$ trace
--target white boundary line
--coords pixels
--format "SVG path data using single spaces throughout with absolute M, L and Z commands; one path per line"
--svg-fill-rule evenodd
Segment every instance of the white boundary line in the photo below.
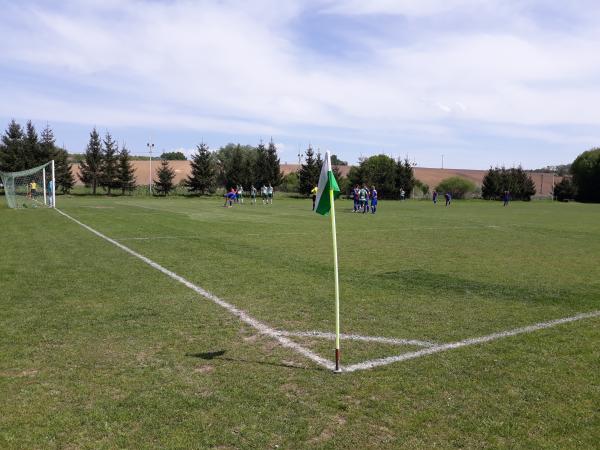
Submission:
M 141 260 L 152 267 L 196 292 L 207 299 L 224 308 L 244 322 L 257 330 L 261 334 L 274 338 L 283 346 L 289 348 L 306 357 L 321 366 L 334 371 L 334 364 L 295 342 L 282 335 L 276 330 L 250 316 L 245 312 L 226 302 L 215 295 L 192 283 L 184 278 L 142 255 L 114 240 L 72 217 L 59 209 L 54 209 L 59 213 L 69 219 L 101 238 L 107 241 L 133 256 Z
M 361 363 L 351 365 L 343 368 L 343 372 L 352 372 L 360 370 L 365 370 L 398 362 L 413 359 L 432 354 L 464 347 L 488 342 L 508 337 L 540 330 L 553 327 L 559 325 L 589 318 L 600 317 L 600 310 L 586 313 L 583 313 L 570 317 L 553 320 L 511 330 L 496 333 L 485 336 L 467 339 L 457 342 L 439 345 L 413 352 L 405 353 L 401 355 L 372 360 Z
M 276 330 L 255 319 L 243 311 L 155 262 L 72 217 L 59 209 L 55 208 L 57 212 L 101 238 L 107 241 L 196 292 L 207 299 L 224 308 L 244 322 L 254 328 L 260 333 L 276 340 L 283 346 L 291 349 L 313 361 L 317 364 L 330 370 L 334 370 L 335 366 L 332 362 L 320 356 L 308 349 L 287 338 L 289 336 L 297 336 L 330 338 L 334 334 L 315 331 L 301 332 L 289 332 Z M 528 326 L 446 344 L 435 344 L 427 341 L 409 340 L 380 337 L 353 335 L 343 335 L 346 339 L 379 342 L 400 345 L 415 345 L 428 346 L 424 349 L 395 356 L 372 360 L 347 366 L 342 368 L 342 372 L 351 372 L 373 368 L 459 348 L 488 342 L 508 337 L 531 332 L 589 318 L 600 317 L 600 310 L 598 310 L 569 317 L 543 322 Z
M 352 334 L 340 334 L 340 338 L 343 340 L 351 340 L 389 344 L 396 345 L 410 345 L 424 347 L 435 347 L 439 345 L 435 343 L 427 341 L 407 339 L 402 339 L 373 336 L 368 336 Z M 283 336 L 294 337 L 309 337 L 329 339 L 332 340 L 336 338 L 334 333 L 314 331 L 297 332 L 279 331 L 279 334 Z

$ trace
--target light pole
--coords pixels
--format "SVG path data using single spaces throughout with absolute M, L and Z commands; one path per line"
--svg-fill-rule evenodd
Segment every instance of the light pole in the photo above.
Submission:
M 147 148 L 148 146 L 150 156 L 149 163 L 149 170 L 150 168 L 149 177 L 149 194 L 152 195 L 152 151 L 154 147 L 154 142 L 153 144 L 150 138 L 150 142 L 147 143 Z

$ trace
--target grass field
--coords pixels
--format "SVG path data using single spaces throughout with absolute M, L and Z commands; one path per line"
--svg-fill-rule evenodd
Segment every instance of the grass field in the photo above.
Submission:
M 600 317 L 593 317 L 545 329 L 349 373 L 335 374 L 252 327 L 229 312 L 57 212 L 39 209 L 1 210 L 0 303 L 0 448 L 182 448 L 597 448 L 600 441 Z M 449 208 L 424 202 L 381 202 L 377 216 L 352 214 L 350 201 L 337 201 L 343 333 L 445 344 L 600 310 L 600 205 L 564 204 L 546 202 L 514 203 L 507 208 L 496 202 L 458 201 Z M 277 199 L 272 206 L 222 208 L 220 199 L 96 197 L 58 198 L 58 207 L 76 219 L 212 293 L 322 357 L 333 360 L 333 341 L 313 336 L 294 336 L 294 332 L 333 332 L 334 318 L 331 242 L 329 220 L 310 212 L 310 200 Z M 345 366 L 420 350 L 419 344 L 342 340 L 342 362 Z

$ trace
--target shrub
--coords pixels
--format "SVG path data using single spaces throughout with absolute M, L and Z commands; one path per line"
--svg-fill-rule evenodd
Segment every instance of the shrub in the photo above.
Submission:
M 468 193 L 474 192 L 477 188 L 474 182 L 467 179 L 461 177 L 455 176 L 456 177 L 451 177 L 444 180 L 436 187 L 436 190 L 441 193 L 450 192 L 453 198 L 460 199 L 464 198 Z
M 297 192 L 299 183 L 299 177 L 297 172 L 291 172 L 283 177 L 281 185 L 279 186 L 279 190 L 286 192 Z

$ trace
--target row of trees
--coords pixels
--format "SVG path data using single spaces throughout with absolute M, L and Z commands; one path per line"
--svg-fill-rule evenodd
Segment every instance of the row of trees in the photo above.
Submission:
M 29 120 L 24 128 L 13 119 L 2 136 L 0 144 L 0 171 L 7 172 L 16 172 L 33 168 L 46 163 L 51 160 L 55 161 L 56 192 L 68 193 L 73 187 L 75 181 L 69 165 L 67 151 L 56 146 L 55 139 L 52 129 L 47 124 L 39 137 L 33 123 Z
M 191 173 L 182 183 L 190 193 L 202 195 L 212 193 L 220 186 L 227 188 L 239 185 L 248 187 L 253 184 L 258 187 L 263 184 L 280 185 L 282 178 L 276 147 L 272 140 L 266 147 L 262 142 L 256 147 L 229 144 L 212 153 L 206 143 L 200 143 L 191 158 Z M 128 150 L 124 147 L 120 149 L 108 131 L 102 140 L 97 131 L 93 129 L 84 155 L 80 163 L 80 179 L 84 184 L 92 189 L 92 193 L 96 195 L 98 187 L 102 187 L 109 194 L 115 189 L 121 189 L 123 193 L 132 190 L 135 185 L 134 171 Z M 174 187 L 172 182 L 174 174 L 167 161 L 172 155 L 178 160 L 186 158 L 181 152 L 163 153 L 163 162 L 155 175 L 159 178 L 155 182 L 159 193 L 168 194 Z
M 101 138 L 95 127 L 90 134 L 90 138 L 83 159 L 79 165 L 79 177 L 86 187 L 91 187 L 93 194 L 96 194 L 98 187 L 102 187 L 110 195 L 113 189 L 120 189 L 123 194 L 134 189 L 136 181 L 129 152 L 124 145 L 119 151 L 118 144 L 109 132 L 106 133 L 104 139 Z
M 198 145 L 196 151 L 191 158 L 191 172 L 184 184 L 190 193 L 203 194 L 213 193 L 217 187 L 221 186 L 227 189 L 240 185 L 248 189 L 252 184 L 258 188 L 263 184 L 277 186 L 282 183 L 282 175 L 280 169 L 280 162 L 274 142 L 271 140 L 266 147 L 262 141 L 257 147 L 230 143 L 215 152 L 211 152 L 208 146 L 204 143 Z
M 501 200 L 505 191 L 509 192 L 512 199 L 529 201 L 536 192 L 535 184 L 530 175 L 525 172 L 521 167 L 513 168 L 490 168 L 484 178 L 482 184 L 482 198 L 489 200 Z

